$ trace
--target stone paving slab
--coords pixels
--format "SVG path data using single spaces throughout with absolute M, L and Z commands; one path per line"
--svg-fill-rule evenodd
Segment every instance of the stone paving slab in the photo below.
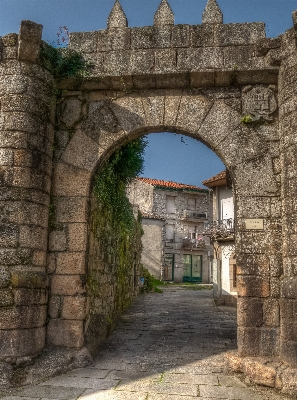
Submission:
M 214 303 L 211 291 L 199 291 L 165 286 L 162 293 L 154 293 L 140 296 L 120 319 L 113 333 L 99 348 L 93 364 L 85 368 L 81 368 L 43 382 L 38 385 L 20 388 L 0 395 L 0 400 L 192 400 L 196 399 L 203 400 L 288 400 L 289 398 L 271 389 L 250 386 L 241 380 L 241 376 L 231 375 L 225 371 L 224 356 L 225 352 L 236 348 L 236 310 L 228 308 L 224 313 L 224 307 L 217 308 Z
M 101 379 L 106 378 L 106 377 L 109 373 L 110 372 L 109 369 L 103 370 L 105 369 L 85 368 L 79 368 L 81 369 L 76 369 L 64 375 L 66 377 L 73 377 L 90 378 L 94 378 Z
M 160 393 L 173 394 L 183 396 L 183 395 L 194 396 L 198 396 L 198 385 L 186 384 L 168 383 L 158 382 L 153 383 L 145 382 L 126 382 L 122 381 L 117 387 L 116 390 L 122 391 L 137 392 L 156 393 Z
M 88 388 L 104 390 L 109 389 L 115 388 L 119 384 L 120 380 L 97 379 L 95 378 L 73 377 L 61 376 L 48 380 L 40 385 L 41 386 L 63 387 L 74 388 Z
M 219 384 L 217 376 L 209 374 L 205 375 L 182 374 L 171 374 L 165 373 L 164 377 L 163 378 L 163 382 L 169 383 L 172 382 L 179 383 L 192 384 L 196 384 L 201 385 L 199 384 L 208 385 L 217 385 Z
M 224 399 L 245 400 L 247 399 L 252 400 L 264 400 L 264 396 L 261 395 L 248 388 L 229 387 L 223 386 L 219 386 L 199 385 L 200 392 L 200 396 L 212 398 L 217 399 Z
M 84 387 L 79 388 L 69 387 L 57 387 L 48 385 L 44 386 L 36 385 L 38 386 L 27 387 L 20 390 L 17 395 L 23 398 L 26 397 L 31 399 L 42 398 L 47 398 L 52 400 L 56 399 L 75 400 L 79 396 L 85 391 Z
M 91 390 L 87 390 L 83 395 L 78 398 L 78 400 L 147 400 L 148 397 L 148 393 L 126 392 L 128 393 L 122 392 L 117 392 L 109 390 L 108 391 L 100 392 L 95 392 L 95 393 Z M 193 396 L 192 399 L 193 400 Z

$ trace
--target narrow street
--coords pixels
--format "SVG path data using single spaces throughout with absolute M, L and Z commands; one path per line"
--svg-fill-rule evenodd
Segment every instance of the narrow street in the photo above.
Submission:
M 133 304 L 122 317 L 112 335 L 103 343 L 93 364 L 86 368 L 74 370 L 64 375 L 45 381 L 38 385 L 22 388 L 14 391 L 8 396 L 2 396 L 2 400 L 56 399 L 103 400 L 191 400 L 195 398 L 204 399 L 265 400 L 288 399 L 289 397 L 278 394 L 274 390 L 252 386 L 245 383 L 243 378 L 229 374 L 224 370 L 224 352 L 236 348 L 236 315 L 235 308 L 223 307 L 215 307 L 211 290 L 194 290 L 190 287 L 174 285 L 164 285 L 163 292 L 140 295 Z

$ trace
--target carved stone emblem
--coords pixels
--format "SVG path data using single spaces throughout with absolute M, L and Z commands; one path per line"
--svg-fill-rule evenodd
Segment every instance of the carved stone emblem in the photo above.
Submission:
M 272 86 L 267 87 L 260 85 L 256 86 L 248 86 L 243 89 L 243 113 L 252 117 L 254 121 L 262 121 L 260 120 L 269 121 L 273 121 L 273 117 L 271 115 L 276 111 L 278 106 L 275 94 L 275 87 L 271 85 Z

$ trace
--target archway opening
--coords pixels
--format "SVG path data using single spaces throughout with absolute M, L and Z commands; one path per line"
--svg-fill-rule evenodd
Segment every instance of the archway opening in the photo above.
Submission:
M 124 156 L 131 145 L 135 144 L 142 157 L 144 148 L 138 145 L 144 141 L 143 134 L 115 151 L 108 159 L 100 165 L 94 175 L 91 190 L 89 233 L 87 262 L 89 309 L 86 325 L 86 343 L 91 350 L 95 349 L 112 327 L 113 322 L 132 301 L 142 288 L 143 283 L 149 275 L 163 283 L 190 285 L 205 285 L 204 289 L 212 289 L 213 283 L 220 287 L 220 294 L 215 294 L 222 306 L 222 266 L 228 269 L 225 273 L 229 274 L 229 261 L 222 263 L 222 252 L 216 256 L 220 261 L 220 271 L 215 270 L 214 252 L 213 229 L 221 229 L 223 208 L 216 205 L 223 204 L 224 194 L 213 202 L 214 190 L 204 186 L 201 181 L 199 186 L 191 183 L 191 177 L 187 177 L 187 169 L 183 168 L 189 161 L 189 153 L 196 154 L 196 164 L 193 160 L 196 169 L 205 168 L 201 179 L 209 177 L 215 172 L 219 172 L 224 166 L 213 152 L 196 140 L 185 135 L 170 133 L 160 133 L 146 136 L 147 145 L 146 150 L 158 158 L 157 149 L 162 152 L 174 152 L 174 146 L 169 146 L 168 135 L 175 140 L 178 150 L 181 154 L 179 161 L 173 153 L 160 168 L 160 173 L 154 177 L 154 171 L 147 168 L 144 157 L 144 168 L 136 169 L 134 175 L 126 180 L 126 193 L 122 192 L 123 181 L 112 174 L 122 175 L 130 161 Z M 170 178 L 171 169 L 174 162 L 178 165 L 178 169 L 185 169 L 184 177 Z M 205 156 L 210 165 L 213 159 L 217 164 L 217 170 L 206 168 Z M 200 164 L 197 160 L 201 151 L 206 153 Z M 166 138 L 167 146 L 162 148 L 162 136 Z M 123 221 L 127 215 L 134 215 L 131 221 Z M 233 191 L 229 184 L 229 194 Z M 228 239 L 234 241 L 234 236 Z M 155 140 L 159 135 L 160 141 Z

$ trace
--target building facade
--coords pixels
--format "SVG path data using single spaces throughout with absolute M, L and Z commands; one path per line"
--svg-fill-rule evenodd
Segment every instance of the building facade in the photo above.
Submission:
M 204 227 L 212 221 L 212 192 L 198 187 L 179 183 L 146 178 L 136 178 L 127 190 L 129 199 L 131 203 L 138 206 L 142 216 L 144 234 L 142 242 L 143 244 L 142 263 L 154 276 L 165 281 L 210 283 L 212 279 L 210 267 L 213 255 L 212 247 L 208 237 L 203 236 Z
M 213 269 L 214 293 L 215 297 L 220 298 L 228 305 L 236 305 L 237 301 L 237 289 L 236 266 L 235 248 L 234 225 L 234 205 L 232 187 L 232 183 L 228 176 L 227 170 L 218 174 L 203 182 L 204 185 L 213 190 L 213 221 L 206 227 L 205 234 L 209 239 L 213 246 L 214 250 L 214 259 L 212 267 Z

